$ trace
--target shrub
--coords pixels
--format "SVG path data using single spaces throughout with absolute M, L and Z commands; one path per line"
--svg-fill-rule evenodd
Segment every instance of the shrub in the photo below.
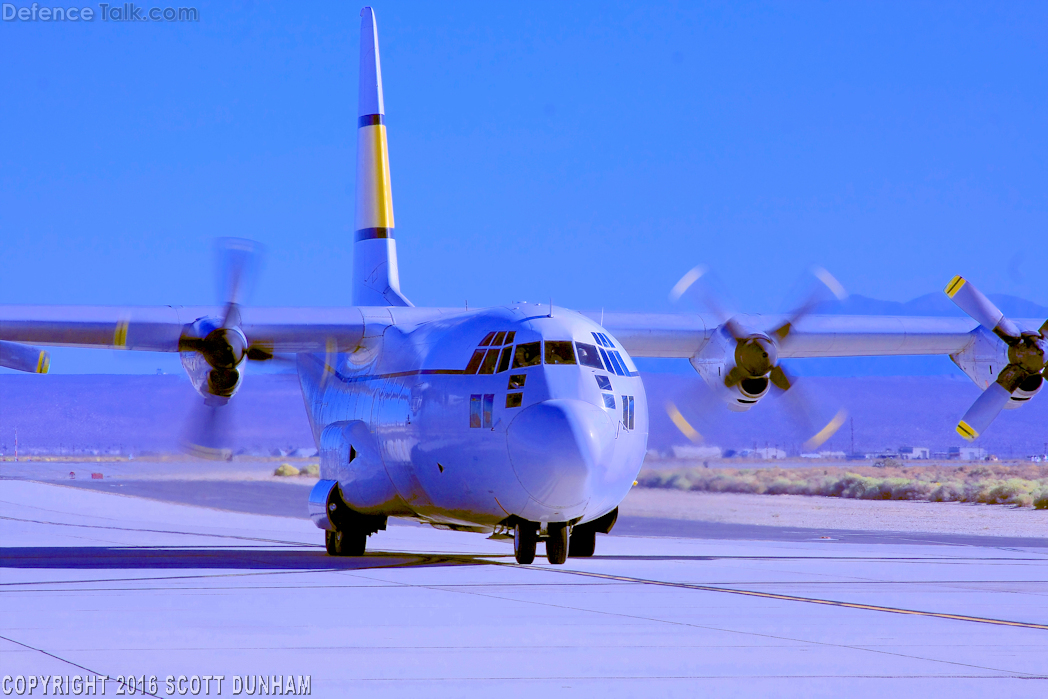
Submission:
M 296 476 L 300 474 L 299 469 L 287 463 L 282 463 L 274 472 L 274 476 Z
M 965 493 L 964 484 L 954 481 L 938 484 L 931 492 L 928 497 L 929 500 L 935 502 L 947 502 L 962 501 Z

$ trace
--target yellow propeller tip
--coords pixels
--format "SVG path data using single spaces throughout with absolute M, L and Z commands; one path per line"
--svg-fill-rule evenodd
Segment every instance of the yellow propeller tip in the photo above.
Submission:
M 974 441 L 979 435 L 979 433 L 967 423 L 963 420 L 961 420 L 956 427 L 956 432 L 967 441 Z
M 956 294 L 964 285 L 967 281 L 962 277 L 958 275 L 953 277 L 944 290 L 949 298 L 953 298 Z

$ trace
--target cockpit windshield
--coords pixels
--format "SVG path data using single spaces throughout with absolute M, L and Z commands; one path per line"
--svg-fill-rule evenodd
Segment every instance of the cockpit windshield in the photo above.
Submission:
M 576 361 L 572 342 L 568 341 L 547 341 L 545 344 L 545 364 L 576 364 Z

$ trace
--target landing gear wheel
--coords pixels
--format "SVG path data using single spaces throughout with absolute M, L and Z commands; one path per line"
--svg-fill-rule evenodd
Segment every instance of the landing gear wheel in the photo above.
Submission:
M 516 524 L 514 531 L 514 553 L 516 562 L 520 564 L 532 564 L 535 558 L 538 535 L 538 527 L 534 523 L 526 522 L 520 522 Z
M 593 556 L 595 549 L 595 539 L 596 531 L 592 529 L 582 529 L 577 527 L 570 533 L 569 547 L 568 556 L 574 558 L 585 557 L 589 557 Z
M 550 564 L 561 564 L 565 563 L 568 554 L 569 532 L 567 523 L 554 523 L 550 522 L 547 528 L 548 536 L 546 544 L 547 559 Z
M 362 530 L 350 530 L 346 531 L 325 531 L 325 543 L 328 554 L 334 556 L 363 556 L 365 552 L 367 539 L 367 533 Z

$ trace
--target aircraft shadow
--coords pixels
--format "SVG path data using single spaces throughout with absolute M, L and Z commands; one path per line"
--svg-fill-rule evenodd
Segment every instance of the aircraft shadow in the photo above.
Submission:
M 209 569 L 238 570 L 356 570 L 399 567 L 433 567 L 484 564 L 484 557 L 381 552 L 369 553 L 361 557 L 331 557 L 322 550 L 294 550 L 151 547 L 0 547 L 0 568 L 31 569 Z

